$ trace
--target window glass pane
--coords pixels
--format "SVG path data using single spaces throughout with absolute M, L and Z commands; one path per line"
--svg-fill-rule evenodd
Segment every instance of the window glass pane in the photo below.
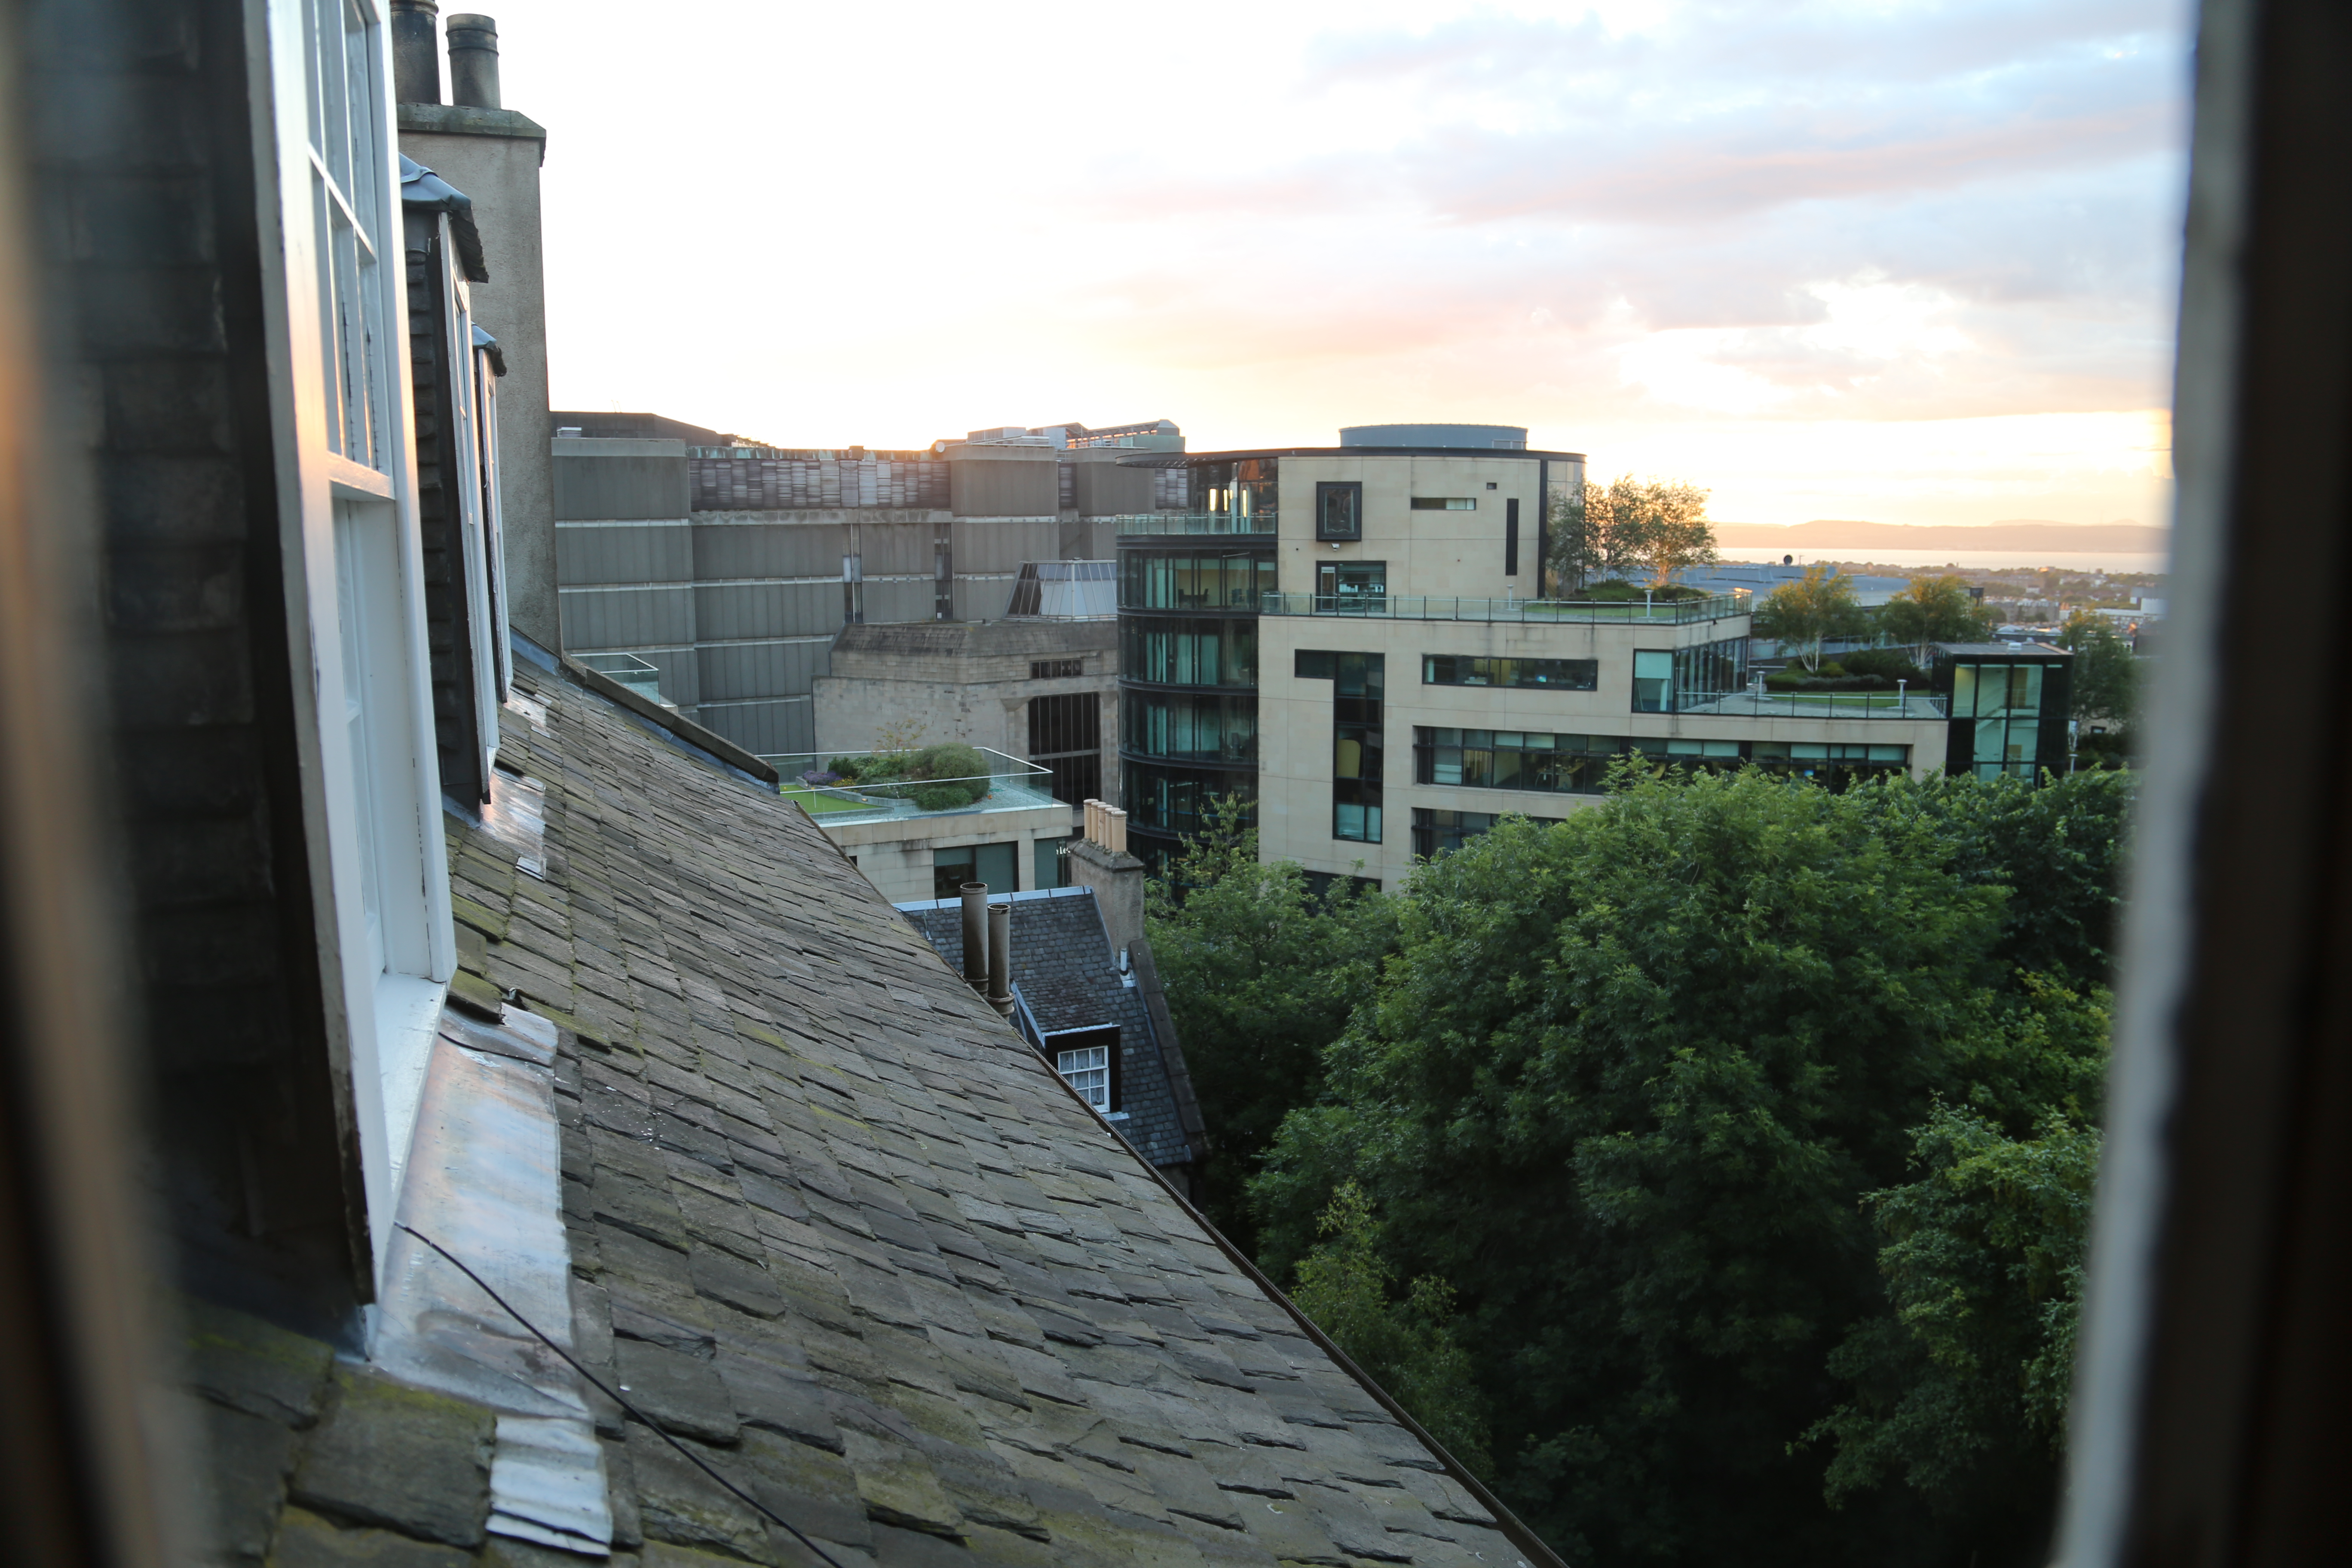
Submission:
M 1110 1109 L 1108 1049 L 1105 1046 L 1056 1052 L 1056 1067 L 1058 1073 L 1097 1110 L 1108 1112 Z
M 1954 718 L 1968 718 L 1976 716 L 1977 668 L 1972 665 L 1959 665 L 1954 668 L 1954 688 L 1950 716 Z
M 1639 650 L 1633 654 L 1633 709 L 1639 712 L 1658 712 L 1665 710 L 1669 685 L 1673 672 L 1674 654 L 1669 650 Z
M 352 775 L 360 867 L 361 893 L 372 973 L 385 969 L 380 856 L 376 829 L 378 810 L 374 784 L 381 764 L 371 739 L 367 701 L 371 668 L 367 634 L 369 595 L 380 588 L 368 526 L 351 502 L 338 501 L 333 509 L 338 608 L 343 670 L 343 734 Z

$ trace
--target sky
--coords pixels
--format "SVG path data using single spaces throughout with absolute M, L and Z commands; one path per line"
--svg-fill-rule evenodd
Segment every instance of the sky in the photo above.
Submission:
M 2187 128 L 2188 27 L 2185 0 L 1967 0 L 1962 5 L 1611 2 L 1555 5 L 1189 1 L 1178 7 L 890 5 L 723 0 L 656 7 L 579 0 L 499 0 L 505 103 L 550 129 L 543 178 L 551 373 L 556 407 L 656 411 L 786 447 L 916 447 L 983 426 L 1177 420 L 1193 449 L 1332 443 L 1341 424 L 1444 420 L 1528 425 L 1534 446 L 1588 453 L 1594 478 L 1634 473 L 1706 486 L 1717 520 L 1766 524 L 1831 517 L 1915 523 L 2167 521 L 2172 334 Z

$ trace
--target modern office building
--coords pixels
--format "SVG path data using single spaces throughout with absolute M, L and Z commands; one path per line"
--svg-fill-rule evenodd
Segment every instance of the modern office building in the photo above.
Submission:
M 573 654 L 627 656 L 652 668 L 663 698 L 695 721 L 758 754 L 818 750 L 814 683 L 830 672 L 835 637 L 845 626 L 890 623 L 988 622 L 1083 598 L 1087 583 L 1043 576 L 1061 563 L 1109 562 L 1115 516 L 1185 506 L 1184 471 L 1121 468 L 1120 458 L 1181 452 L 1182 436 L 1170 421 L 1094 431 L 1078 425 L 983 430 L 921 450 L 790 449 L 744 444 L 734 437 L 650 415 L 554 414 L 552 500 L 563 649 Z
M 1138 854 L 1160 862 L 1223 795 L 1254 802 L 1264 857 L 1296 860 L 1318 876 L 1361 876 L 1393 887 L 1420 858 L 1456 846 L 1510 813 L 1554 818 L 1599 799 L 1612 759 L 1631 752 L 1691 766 L 1754 765 L 1832 783 L 1895 772 L 1923 773 L 1966 752 L 1970 767 L 2026 772 L 2064 757 L 2062 651 L 1956 649 L 1978 664 L 2017 654 L 2032 673 L 2005 680 L 1998 720 L 1969 715 L 1964 741 L 1944 695 L 1929 691 L 1765 693 L 1748 668 L 1752 595 L 1738 590 L 1696 599 L 1592 602 L 1544 595 L 1550 498 L 1581 495 L 1583 457 L 1531 449 L 1515 426 L 1418 426 L 1351 427 L 1335 447 L 1127 458 L 1189 468 L 1199 508 L 1121 520 L 1121 790 Z

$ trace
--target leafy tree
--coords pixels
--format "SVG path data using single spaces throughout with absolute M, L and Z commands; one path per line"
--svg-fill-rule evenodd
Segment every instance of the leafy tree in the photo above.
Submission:
M 1646 574 L 1654 584 L 1664 585 L 1676 570 L 1717 560 L 1712 527 L 1704 515 L 1708 492 L 1678 481 L 1639 481 L 1622 475 L 1605 486 L 1589 482 L 1585 488 L 1583 519 L 1601 576 L 1622 576 L 1636 573 Z
M 1824 1482 L 1832 1507 L 1871 1489 L 1899 1482 L 1926 1498 L 1941 1519 L 1969 1521 L 2000 1562 L 2042 1561 L 2054 1495 L 2084 1273 L 2084 1263 L 2100 1137 L 2074 1108 L 2047 1110 L 2027 1137 L 2012 1137 L 1992 1120 L 1965 1108 L 1941 1106 L 1915 1134 L 1916 1180 L 1868 1194 L 1865 1202 L 1887 1244 L 1878 1253 L 1891 1309 L 1857 1325 L 1827 1363 L 1853 1394 L 1807 1436 L 1836 1446 Z
M 2072 676 L 2071 716 L 2079 720 L 2096 718 L 2113 721 L 2121 728 L 2129 728 L 2137 710 L 2138 668 L 2132 646 L 2116 632 L 2106 618 L 2088 610 L 2077 610 L 2065 622 L 2058 637 L 2059 645 L 2075 653 Z
M 1819 672 L 1825 640 L 1863 636 L 1868 621 L 1857 600 L 1852 577 L 1818 565 L 1807 568 L 1801 579 L 1780 584 L 1756 609 L 1752 624 L 1754 635 L 1799 647 L 1799 659 L 1809 672 Z
M 1317 1218 L 1349 1182 L 1380 1217 L 1375 1246 L 1391 1279 L 1442 1278 L 1461 1291 L 1453 1331 L 1487 1411 L 1500 1489 L 1572 1561 L 1951 1563 L 2013 1539 L 1966 1516 L 1937 1522 L 1927 1495 L 1906 1485 L 1849 1489 L 1827 1506 L 1828 1448 L 1796 1442 L 1848 1403 L 1828 1373 L 1832 1351 L 1891 1312 L 1873 1194 L 1898 1188 L 1939 1103 L 2025 1133 L 2041 1109 L 2084 1095 L 2105 1017 L 2065 984 L 2017 979 L 2009 950 L 2030 938 L 2011 895 L 2029 879 L 1986 838 L 2008 820 L 2064 841 L 2099 817 L 2095 790 L 2046 821 L 2005 795 L 1988 807 L 1946 797 L 1975 781 L 1874 784 L 1840 794 L 1759 773 L 1645 778 L 1622 768 L 1612 800 L 1555 826 L 1513 821 L 1423 868 L 1395 903 L 1400 942 L 1371 998 L 1328 1052 L 1322 1096 L 1291 1115 L 1252 1191 L 1263 1218 L 1262 1256 L 1277 1271 L 1317 1248 Z M 2070 964 L 2103 964 L 2104 947 L 2086 934 L 2104 904 L 2049 927 L 2078 937 Z M 2095 877 L 2100 856 L 2086 847 L 2063 876 Z
M 1146 930 L 1213 1147 L 1203 1172 L 1204 1206 L 1219 1226 L 1247 1248 L 1255 1229 L 1243 1194 L 1287 1110 L 1316 1100 L 1323 1082 L 1322 1049 L 1339 1037 L 1358 1000 L 1370 993 L 1380 962 L 1394 944 L 1392 901 L 1377 891 L 1343 879 L 1326 895 L 1313 893 L 1297 863 L 1259 864 L 1257 836 L 1243 803 L 1228 798 L 1211 806 L 1206 827 L 1171 867 L 1170 876 L 1147 884 Z
M 1455 1295 L 1450 1284 L 1432 1275 L 1415 1279 L 1403 1301 L 1390 1300 L 1391 1271 L 1375 1248 L 1375 1219 L 1360 1186 L 1343 1183 L 1317 1223 L 1324 1240 L 1298 1264 L 1294 1301 L 1452 1454 L 1484 1478 L 1492 1475 L 1486 1425 L 1466 1355 L 1452 1336 Z
M 1914 649 L 1914 662 L 1924 665 L 1931 662 L 1927 646 L 1938 642 L 1979 642 L 1990 639 L 1997 626 L 1996 617 L 1969 593 L 1966 583 L 1955 574 L 1912 577 L 1908 587 L 1892 597 L 1880 611 L 1879 626 L 1891 638 Z

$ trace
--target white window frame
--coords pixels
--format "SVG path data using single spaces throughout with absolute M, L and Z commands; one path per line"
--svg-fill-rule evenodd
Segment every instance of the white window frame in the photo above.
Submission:
M 1102 1115 L 1108 1116 L 1113 1110 L 1109 1048 L 1108 1044 L 1055 1049 L 1055 1068 L 1058 1074 Z
M 430 689 L 406 342 L 408 330 L 392 107 L 389 27 L 382 0 L 263 0 L 257 73 L 269 87 L 252 98 L 261 232 L 283 237 L 283 254 L 263 246 L 263 287 L 304 826 L 331 1054 L 345 1134 L 356 1143 L 374 1268 L 385 1258 L 425 1064 L 456 960 Z
M 477 458 L 478 484 L 481 496 L 482 532 L 488 566 L 489 595 L 494 631 L 494 674 L 488 717 L 494 755 L 498 710 L 511 694 L 512 658 L 506 559 L 503 549 L 503 523 L 499 444 L 499 376 L 490 362 L 489 350 L 475 348 L 468 342 L 478 411 L 478 447 Z
M 449 526 L 457 536 L 473 658 L 472 683 L 478 764 L 485 782 L 491 776 L 499 739 L 498 714 L 506 694 L 497 645 L 503 640 L 502 605 L 494 603 L 489 544 L 486 534 L 483 429 L 488 418 L 481 404 L 481 356 L 474 347 L 468 282 L 457 258 L 447 215 L 438 215 L 446 295 L 449 303 L 441 359 L 450 392 L 457 427 L 449 433 L 452 461 L 459 475 Z

